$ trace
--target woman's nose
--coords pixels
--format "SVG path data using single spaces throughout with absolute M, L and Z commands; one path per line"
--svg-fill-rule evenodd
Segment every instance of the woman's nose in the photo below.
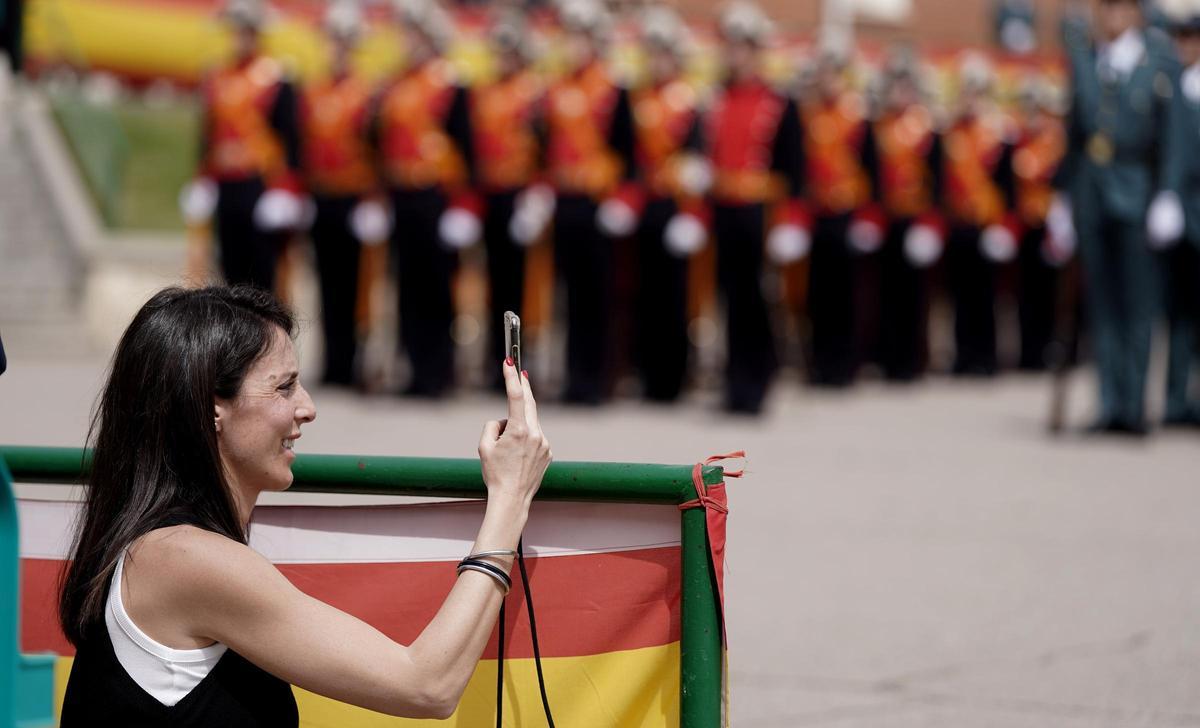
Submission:
M 315 403 L 306 389 L 300 386 L 301 400 L 296 411 L 296 419 L 302 422 L 311 422 L 316 419 L 317 412 Z

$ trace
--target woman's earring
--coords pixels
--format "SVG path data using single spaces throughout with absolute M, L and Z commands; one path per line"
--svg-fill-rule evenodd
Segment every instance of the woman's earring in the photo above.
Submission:
M 216 432 L 220 432 L 220 424 L 219 419 L 215 418 L 214 419 L 214 429 Z

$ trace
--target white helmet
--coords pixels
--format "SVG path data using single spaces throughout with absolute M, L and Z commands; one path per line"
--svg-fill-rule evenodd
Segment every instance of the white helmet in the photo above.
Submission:
M 237 27 L 258 30 L 266 23 L 267 10 L 262 0 L 228 0 L 221 11 L 221 17 L 227 22 Z
M 363 32 L 365 25 L 363 14 L 358 0 L 332 0 L 328 6 L 324 18 L 323 25 L 326 32 L 331 36 L 340 40 L 355 41 Z
M 640 16 L 640 36 L 643 43 L 648 46 L 674 52 L 681 57 L 688 52 L 691 40 L 688 28 L 675 10 L 665 5 L 653 5 L 646 8 Z
M 611 19 L 605 7 L 595 0 L 565 0 L 559 4 L 558 11 L 559 20 L 562 27 L 568 31 L 588 34 L 599 40 L 606 38 L 611 28 Z
M 758 5 L 748 0 L 735 0 L 723 9 L 720 15 L 718 25 L 721 36 L 728 41 L 739 42 L 747 42 L 757 45 L 765 45 L 774 31 L 773 23 Z
M 434 0 L 393 0 L 393 5 L 396 16 L 400 22 L 421 32 L 439 50 L 444 50 L 449 44 L 453 36 L 453 26 L 447 12 Z

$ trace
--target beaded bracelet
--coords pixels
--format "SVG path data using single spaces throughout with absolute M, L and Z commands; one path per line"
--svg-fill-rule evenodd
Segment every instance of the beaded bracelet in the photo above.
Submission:
M 461 575 L 464 570 L 470 570 L 485 574 L 491 577 L 499 583 L 503 588 L 505 596 L 511 589 L 512 584 L 511 579 L 503 570 L 487 562 L 475 559 L 468 558 L 461 561 L 458 565 L 456 574 Z

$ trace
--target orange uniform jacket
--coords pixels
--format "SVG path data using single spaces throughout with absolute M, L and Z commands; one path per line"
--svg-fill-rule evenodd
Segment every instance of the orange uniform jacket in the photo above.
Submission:
M 536 180 L 541 167 L 542 147 L 541 139 L 543 88 L 534 75 L 528 72 L 519 72 L 507 78 L 473 89 L 470 99 L 470 114 L 474 145 L 476 175 L 482 191 L 494 193 L 516 190 L 527 186 Z
M 633 94 L 632 104 L 636 138 L 635 156 L 639 173 L 649 196 L 659 198 L 674 198 L 681 203 L 690 196 L 680 179 L 680 164 L 686 155 L 701 153 L 700 127 L 697 109 L 697 98 L 694 89 L 684 81 L 678 80 L 641 89 Z
M 434 60 L 406 71 L 388 85 L 379 98 L 371 126 L 370 139 L 380 158 L 381 175 L 393 188 L 413 190 L 440 188 L 451 193 L 470 185 L 474 159 L 466 92 L 455 84 L 452 70 L 446 61 Z
M 305 89 L 301 99 L 301 125 L 303 144 L 303 169 L 307 186 L 313 193 L 331 196 L 363 196 L 376 190 L 376 171 L 367 140 L 367 130 L 371 92 L 370 87 L 358 77 L 349 75 L 314 83 Z
M 1012 147 L 1007 141 L 1003 122 L 997 119 L 980 117 L 966 117 L 959 120 L 947 130 L 944 140 L 945 207 L 947 215 L 952 222 L 981 228 L 1004 223 L 1011 210 L 1013 196 Z
M 297 129 L 295 93 L 292 86 L 284 77 L 279 63 L 267 57 L 254 57 L 211 74 L 203 83 L 204 114 L 200 155 L 201 174 L 219 181 L 238 181 L 260 178 L 269 185 L 280 184 L 292 186 L 299 163 L 299 137 Z
M 612 194 L 622 182 L 631 178 L 634 172 L 633 158 L 634 136 L 628 92 L 614 85 L 602 64 L 596 62 L 560 79 L 549 88 L 546 101 L 547 148 L 545 160 L 549 179 L 561 193 L 587 196 L 600 199 Z

